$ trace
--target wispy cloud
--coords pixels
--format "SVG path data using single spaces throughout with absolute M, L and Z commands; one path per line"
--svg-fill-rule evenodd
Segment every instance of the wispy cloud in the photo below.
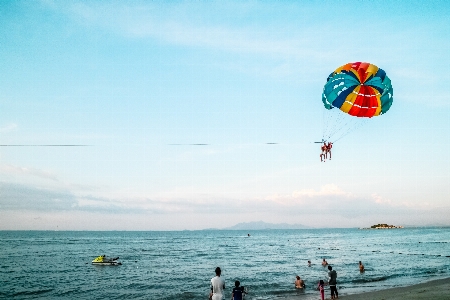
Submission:
M 4 165 L 0 165 L 0 172 L 4 174 L 14 175 L 29 176 L 33 176 L 54 181 L 58 181 L 56 174 L 55 174 L 51 172 L 34 168 L 26 167 L 21 167 L 8 164 L 2 164 Z
M 105 197 L 79 193 L 59 188 L 42 188 L 4 182 L 0 182 L 0 211 L 6 212 L 10 211 L 16 214 L 25 216 L 34 211 L 37 213 L 90 214 L 102 215 L 105 219 L 109 216 L 126 216 L 143 220 L 144 216 L 161 219 L 166 218 L 174 219 L 178 216 L 185 219 L 189 216 L 203 215 L 219 219 L 231 215 L 239 219 L 240 214 L 242 218 L 256 215 L 263 216 L 277 216 L 289 220 L 310 220 L 308 224 L 318 224 L 341 227 L 350 223 L 356 226 L 366 226 L 368 222 L 380 222 L 379 219 L 386 220 L 403 220 L 401 224 L 414 224 L 408 221 L 418 215 L 425 216 L 430 220 L 430 216 L 440 216 L 440 220 L 445 220 L 445 213 L 450 211 L 450 207 L 432 207 L 431 205 L 411 206 L 406 203 L 395 203 L 376 194 L 365 197 L 357 196 L 342 189 L 335 185 L 326 185 L 317 190 L 311 189 L 300 190 L 287 195 L 274 195 L 263 198 L 243 199 L 218 197 L 211 195 L 190 195 L 193 197 L 175 196 L 166 197 L 114 196 Z M 339 220 L 344 223 L 335 223 L 330 220 Z M 326 219 L 331 221 L 325 223 L 318 221 Z M 129 224 L 134 222 L 130 219 Z
M 340 196 L 350 198 L 354 197 L 351 193 L 347 192 L 346 192 L 334 184 L 328 184 L 323 186 L 317 191 L 313 189 L 305 189 L 293 192 L 292 195 L 293 198 L 300 198 L 307 197 L 311 198 L 313 197 L 334 196 Z
M 0 182 L 0 189 L 2 192 L 0 195 L 0 208 L 3 210 L 23 210 L 30 211 L 34 210 L 41 211 L 84 211 L 104 213 L 135 213 L 143 210 L 132 202 L 127 204 L 127 199 L 118 200 L 111 198 L 107 198 L 87 195 L 81 196 L 74 192 L 62 187 L 40 187 L 29 184 L 20 184 L 5 182 Z
M 4 126 L 0 127 L 0 133 L 6 133 L 10 132 L 15 131 L 18 129 L 18 125 L 14 123 L 9 123 L 11 124 L 8 124 Z
M 405 202 L 396 202 L 377 194 L 365 195 L 356 195 L 350 192 L 346 191 L 334 184 L 327 184 L 318 189 L 304 189 L 292 192 L 291 194 L 281 195 L 274 195 L 268 196 L 263 199 L 254 200 L 252 205 L 259 205 L 259 207 L 287 214 L 311 214 L 338 215 L 349 218 L 359 217 L 365 215 L 377 214 L 396 215 L 394 214 L 416 213 L 417 211 L 435 209 L 428 202 L 418 206 Z
M 383 42 L 366 45 L 365 37 L 369 25 L 354 27 L 350 20 L 344 20 L 338 17 L 325 18 L 311 27 L 306 21 L 295 26 L 282 20 L 268 23 L 261 22 L 256 25 L 251 22 L 234 22 L 232 11 L 243 11 L 250 17 L 255 9 L 268 13 L 275 8 L 269 5 L 260 4 L 255 7 L 244 7 L 239 3 L 232 3 L 227 6 L 234 6 L 226 10 L 229 15 L 226 19 L 218 17 L 214 23 L 203 15 L 211 17 L 208 5 L 198 6 L 194 4 L 174 3 L 163 5 L 159 3 L 147 3 L 143 5 L 139 3 L 121 2 L 112 3 L 78 2 L 52 2 L 46 6 L 64 13 L 84 26 L 105 29 L 117 35 L 133 39 L 151 39 L 168 44 L 202 50 L 206 49 L 234 54 L 246 55 L 250 58 L 242 62 L 228 61 L 223 64 L 223 68 L 232 68 L 238 71 L 266 76 L 281 77 L 305 72 L 304 67 L 316 61 L 318 66 L 308 69 L 307 73 L 318 72 L 327 74 L 341 64 L 360 59 L 382 59 L 386 44 L 399 49 L 405 53 L 414 53 L 402 60 L 384 59 L 384 63 L 396 66 L 398 75 L 416 79 L 421 76 L 422 72 L 412 72 L 403 67 L 408 61 L 420 59 L 414 51 L 408 51 L 418 47 L 413 43 L 399 43 L 398 41 L 415 40 L 418 34 L 424 37 L 424 41 L 431 39 L 432 27 L 424 29 L 407 27 L 394 31 L 388 31 L 393 21 L 378 22 L 376 32 L 383 33 Z M 300 6 L 296 6 L 299 13 L 322 16 L 323 12 L 305 10 Z M 337 28 L 330 28 L 336 21 L 340 21 Z M 254 61 L 258 57 L 264 60 L 264 64 Z M 330 68 L 322 70 L 326 63 L 331 64 Z M 286 10 L 288 6 L 278 5 L 277 7 Z M 351 31 L 341 29 L 347 26 L 351 26 Z M 362 46 L 354 47 L 362 42 Z M 216 3 L 216 8 L 221 5 Z M 302 16 L 306 18 L 313 16 Z
M 130 38 L 149 38 L 175 45 L 211 49 L 235 53 L 270 56 L 272 60 L 298 59 L 303 60 L 307 57 L 313 57 L 319 59 L 329 59 L 331 50 L 325 48 L 311 47 L 318 37 L 315 33 L 304 30 L 295 31 L 291 28 L 289 37 L 276 35 L 277 28 L 256 27 L 248 25 L 236 25 L 218 22 L 214 24 L 205 21 L 188 13 L 179 13 L 183 10 L 175 4 L 164 6 L 149 4 L 145 6 L 119 3 L 104 5 L 97 3 L 72 2 L 68 4 L 47 5 L 53 9 L 57 9 L 65 13 L 85 26 L 93 26 L 107 29 L 117 34 Z M 288 65 L 282 63 L 281 65 L 276 64 L 276 72 L 285 73 Z M 190 9 L 181 4 L 186 10 Z
M 0 190 L 2 191 L 0 195 L 0 208 L 3 210 L 36 210 L 43 211 L 66 210 L 71 210 L 77 203 L 74 196 L 70 192 L 63 190 L 53 190 L 42 188 L 38 188 L 19 184 L 0 182 Z

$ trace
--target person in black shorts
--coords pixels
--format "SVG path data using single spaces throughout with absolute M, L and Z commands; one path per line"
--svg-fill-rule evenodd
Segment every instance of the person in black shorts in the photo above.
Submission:
M 338 299 L 338 294 L 336 284 L 337 275 L 336 271 L 332 270 L 332 266 L 328 266 L 328 271 L 329 269 L 328 275 L 329 279 L 328 283 L 329 287 L 330 285 L 331 299 Z

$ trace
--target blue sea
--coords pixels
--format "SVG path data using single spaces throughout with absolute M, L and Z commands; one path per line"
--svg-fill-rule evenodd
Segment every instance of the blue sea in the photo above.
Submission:
M 226 299 L 230 299 L 235 280 L 239 280 L 249 293 L 246 299 L 282 299 L 294 297 L 305 300 L 317 299 L 319 295 L 315 288 L 320 279 L 327 279 L 327 270 L 320 264 L 324 257 L 338 274 L 338 292 L 342 295 L 409 285 L 435 279 L 450 277 L 450 228 L 406 228 L 372 230 L 342 229 L 274 230 L 248 231 L 215 230 L 163 232 L 133 232 L 125 231 L 103 232 L 81 231 L 0 231 L 0 298 L 10 299 L 190 299 L 206 300 L 209 290 L 209 283 L 217 266 L 221 267 L 226 283 Z M 120 256 L 121 266 L 98 266 L 90 264 L 93 259 L 102 254 L 112 257 Z M 296 274 L 303 278 L 307 287 L 302 291 L 293 288 Z M 358 263 L 361 259 L 366 268 L 364 273 L 359 272 Z M 310 267 L 306 266 L 309 259 L 314 264 Z

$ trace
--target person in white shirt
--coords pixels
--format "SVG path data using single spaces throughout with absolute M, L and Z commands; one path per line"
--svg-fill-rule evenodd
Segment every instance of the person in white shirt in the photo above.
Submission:
M 216 276 L 211 279 L 211 288 L 210 299 L 213 300 L 222 300 L 224 299 L 224 295 L 223 291 L 225 288 L 225 280 L 221 277 L 221 270 L 218 266 L 215 270 Z

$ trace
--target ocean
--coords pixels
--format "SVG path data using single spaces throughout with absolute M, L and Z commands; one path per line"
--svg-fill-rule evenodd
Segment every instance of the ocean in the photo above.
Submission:
M 327 280 L 327 269 L 320 265 L 324 257 L 338 274 L 338 290 L 341 295 L 408 285 L 441 278 L 450 277 L 450 228 L 406 228 L 373 230 L 347 229 L 262 230 L 258 231 L 210 230 L 199 231 L 145 232 L 114 231 L 110 232 L 76 231 L 0 231 L 0 299 L 192 299 L 206 300 L 209 290 L 209 283 L 217 266 L 221 267 L 226 284 L 226 299 L 230 299 L 235 279 L 248 289 L 247 300 L 258 299 L 280 299 L 296 296 L 302 300 L 318 299 L 320 293 L 315 289 L 320 279 Z M 112 257 L 120 256 L 121 266 L 98 266 L 90 264 L 93 259 L 102 254 Z M 297 274 L 306 282 L 305 290 L 296 290 L 293 285 Z M 366 269 L 364 273 L 359 272 L 358 261 L 362 261 Z M 312 260 L 312 267 L 307 266 L 307 260 Z

